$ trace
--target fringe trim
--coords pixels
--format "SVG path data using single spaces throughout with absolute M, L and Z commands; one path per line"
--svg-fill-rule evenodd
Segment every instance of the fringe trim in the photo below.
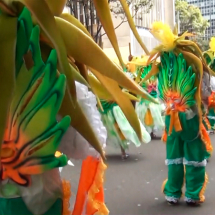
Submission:
M 106 206 L 104 202 L 100 202 L 97 200 L 96 199 L 96 193 L 99 193 L 100 190 L 99 190 L 102 186 L 103 185 L 104 171 L 105 171 L 107 167 L 103 162 L 101 158 L 99 164 L 97 168 L 97 170 L 94 181 L 92 185 L 89 190 L 88 195 L 88 200 L 91 205 L 97 210 L 96 214 L 103 215 L 108 215 L 109 213 L 109 211 Z
M 168 180 L 167 178 L 163 183 L 161 188 L 161 192 L 164 193 L 164 189 L 166 184 Z
M 205 172 L 205 181 L 201 190 L 199 194 L 200 202 L 204 202 L 205 200 L 205 196 L 204 195 L 208 181 L 208 176 Z
M 63 211 L 62 215 L 71 215 L 71 212 L 69 208 L 70 208 L 70 204 L 71 190 L 71 186 L 69 181 L 64 180 L 62 181 L 63 193 Z
M 207 165 L 207 162 L 205 158 L 202 162 L 192 161 L 187 161 L 184 157 L 183 162 L 184 166 L 185 165 L 197 167 L 202 167 Z
M 211 129 L 211 125 L 210 125 L 209 121 L 205 115 L 203 118 L 203 119 L 209 131 Z
M 183 162 L 183 158 L 178 158 L 174 159 L 166 159 L 165 162 L 166 165 L 176 165 L 184 163 Z
M 201 124 L 201 127 L 200 132 L 201 138 L 203 142 L 205 145 L 207 152 L 209 152 L 211 155 L 213 151 L 213 146 L 212 146 L 210 138 L 203 124 Z

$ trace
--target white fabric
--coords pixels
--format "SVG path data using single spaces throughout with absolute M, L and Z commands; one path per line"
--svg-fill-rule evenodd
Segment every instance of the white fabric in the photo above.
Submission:
M 172 202 L 177 203 L 179 199 L 180 198 L 166 196 L 165 197 L 168 202 Z
M 184 157 L 183 162 L 183 164 L 186 165 L 197 167 L 203 167 L 207 165 L 207 162 L 205 158 L 202 162 L 192 161 L 187 161 Z
M 166 165 L 173 165 L 182 164 L 183 162 L 183 158 L 178 158 L 174 159 L 166 159 L 165 162 Z
M 107 132 L 101 120 L 101 116 L 99 112 L 96 107 L 97 103 L 95 95 L 92 92 L 88 91 L 87 87 L 77 82 L 76 81 L 77 94 L 77 98 L 78 102 L 91 125 L 98 139 L 102 145 L 103 149 L 106 146 Z M 95 156 L 99 156 L 98 152 L 93 148 L 90 145 L 74 128 L 70 127 L 69 127 L 68 131 L 67 131 L 62 140 L 59 149 L 62 153 L 66 154 L 69 158 L 78 159 L 85 159 L 88 155 Z
M 185 197 L 184 200 L 185 202 L 192 203 L 197 203 L 198 201 L 192 199 L 187 197 Z
M 215 91 L 215 77 L 213 76 L 211 76 L 210 79 L 210 83 L 212 91 Z

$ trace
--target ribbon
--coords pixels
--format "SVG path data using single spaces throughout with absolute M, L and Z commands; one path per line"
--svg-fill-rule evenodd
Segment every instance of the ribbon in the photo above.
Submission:
M 169 135 L 171 135 L 173 127 L 174 127 L 175 131 L 178 132 L 182 130 L 181 124 L 180 122 L 179 115 L 178 111 L 174 110 L 172 110 L 168 109 L 166 114 L 169 115 L 170 115 L 170 124 L 169 131 Z

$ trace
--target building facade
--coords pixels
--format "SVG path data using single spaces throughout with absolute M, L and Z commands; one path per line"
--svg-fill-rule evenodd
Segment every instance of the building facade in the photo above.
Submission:
M 205 39 L 209 39 L 213 36 L 215 35 L 215 0 L 187 0 L 188 3 L 197 6 L 201 10 L 203 17 L 209 21 L 210 25 L 210 27 L 208 27 L 205 33 Z

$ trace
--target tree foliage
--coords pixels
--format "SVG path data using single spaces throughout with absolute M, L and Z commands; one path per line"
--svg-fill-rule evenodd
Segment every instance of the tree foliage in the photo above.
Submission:
M 189 30 L 189 32 L 191 32 L 201 36 L 204 35 L 205 31 L 210 25 L 208 21 L 209 20 L 204 19 L 199 8 L 197 6 L 188 4 L 187 1 L 181 0 L 183 1 L 177 0 L 175 1 L 175 5 L 176 13 L 179 12 L 179 14 L 180 24 L 183 30 Z
M 208 41 L 203 39 L 205 34 L 205 30 L 210 26 L 209 22 L 203 17 L 201 12 L 200 10 L 197 6 L 189 4 L 184 0 L 177 0 L 175 1 L 176 17 L 178 17 L 178 13 L 179 14 L 180 30 L 181 32 L 188 31 L 194 34 L 196 36 L 192 39 L 194 40 L 198 43 L 203 50 L 207 48 Z
M 151 0 L 127 0 L 128 5 L 132 7 L 131 8 L 135 15 L 138 11 L 141 14 L 148 13 L 150 13 L 149 12 L 153 5 L 153 1 Z M 120 17 L 123 21 L 125 19 L 125 15 L 122 7 L 119 1 L 117 0 L 110 0 L 110 9 L 113 14 L 114 14 L 116 18 Z

